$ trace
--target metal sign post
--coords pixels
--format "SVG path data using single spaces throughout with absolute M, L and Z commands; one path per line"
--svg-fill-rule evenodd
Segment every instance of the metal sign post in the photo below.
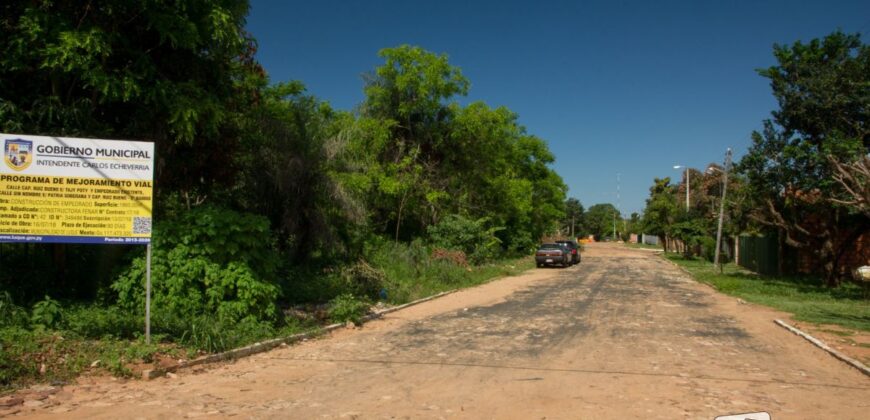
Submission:
M 145 336 L 146 344 L 150 344 L 150 309 L 151 287 L 151 260 L 152 248 L 150 242 L 146 246 L 146 280 L 145 327 Z

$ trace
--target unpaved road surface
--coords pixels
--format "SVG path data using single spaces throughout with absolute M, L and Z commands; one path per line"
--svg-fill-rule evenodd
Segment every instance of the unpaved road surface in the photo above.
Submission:
M 581 265 L 566 269 L 539 269 L 399 311 L 364 326 L 201 371 L 182 371 L 175 377 L 150 381 L 85 380 L 45 399 L 39 407 L 23 407 L 19 415 L 73 418 L 129 418 L 224 417 L 253 418 L 468 418 L 472 419 L 679 418 L 711 418 L 722 414 L 767 411 L 775 418 L 870 418 L 870 379 L 772 323 L 781 314 L 714 293 L 650 251 L 625 249 L 618 245 L 595 244 L 588 246 Z

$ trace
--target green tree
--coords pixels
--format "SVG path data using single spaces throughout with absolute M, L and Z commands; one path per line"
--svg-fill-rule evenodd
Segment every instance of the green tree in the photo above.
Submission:
M 346 138 L 340 134 L 343 127 L 353 118 L 349 115 L 335 112 L 324 102 L 305 94 L 304 86 L 298 82 L 274 85 L 262 91 L 260 104 L 246 113 L 244 147 L 248 152 L 239 157 L 240 166 L 246 168 L 237 188 L 241 191 L 239 205 L 268 217 L 279 239 L 278 246 L 294 263 L 305 263 L 312 257 L 322 257 L 330 261 L 358 251 L 359 229 L 365 227 L 365 209 L 362 197 L 362 187 L 354 184 L 354 177 L 362 171 L 362 164 L 353 157 Z
M 96 3 L 86 2 L 17 1 L 5 3 L 0 9 L 0 129 L 6 132 L 147 140 L 156 142 L 157 157 L 156 180 L 161 194 L 180 192 L 182 196 L 204 196 L 233 182 L 237 169 L 231 151 L 237 150 L 239 134 L 235 121 L 239 111 L 254 103 L 262 70 L 253 59 L 254 41 L 244 32 L 243 24 L 250 5 L 245 0 L 197 1 L 193 0 L 141 2 L 110 0 Z
M 526 250 L 545 234 L 556 230 L 564 212 L 563 200 L 567 189 L 562 180 L 550 167 L 555 158 L 543 140 L 528 134 L 517 122 L 517 115 L 505 107 L 493 108 L 477 101 L 463 108 L 451 100 L 458 95 L 466 95 L 469 83 L 458 68 L 450 65 L 445 56 L 433 54 L 418 47 L 402 46 L 383 50 L 379 53 L 385 60 L 366 81 L 366 99 L 361 108 L 361 117 L 353 124 L 364 132 L 356 137 L 354 149 L 368 151 L 366 173 L 367 197 L 374 231 L 388 233 L 397 240 L 423 236 L 427 226 L 436 224 L 447 215 L 459 215 L 474 220 L 486 218 L 489 228 L 496 228 L 503 247 L 509 250 Z
M 156 214 L 167 220 L 197 203 L 223 196 L 236 181 L 240 168 L 236 159 L 240 144 L 239 115 L 257 103 L 259 90 L 265 82 L 262 70 L 253 58 L 257 47 L 242 27 L 250 5 L 244 0 L 195 1 L 140 1 L 60 2 L 41 0 L 3 2 L 0 6 L 0 131 L 44 135 L 130 139 L 156 142 Z M 93 298 L 97 288 L 106 286 L 124 251 L 108 246 L 98 248 L 58 244 L 50 246 L 8 245 L 2 254 L 27 268 L 35 293 L 21 293 L 20 299 L 40 297 L 45 287 L 56 287 L 63 297 Z M 10 275 L 6 269 L 0 277 Z
M 581 236 L 585 233 L 584 216 L 584 208 L 578 199 L 571 197 L 565 200 L 565 217 L 562 222 L 563 230 L 570 233 L 572 230 L 575 236 Z
M 808 43 L 796 42 L 792 46 L 774 45 L 774 52 L 778 64 L 758 71 L 762 76 L 770 79 L 772 91 L 780 106 L 764 124 L 764 130 L 752 134 L 753 145 L 741 161 L 740 168 L 746 176 L 755 210 L 753 216 L 759 223 L 782 231 L 787 245 L 814 250 L 828 284 L 833 286 L 839 283 L 839 257 L 847 246 L 870 226 L 867 215 L 859 214 L 839 202 L 848 199 L 848 193 L 836 179 L 835 162 L 854 162 L 870 151 L 870 132 L 867 125 L 870 108 L 870 48 L 861 42 L 859 36 L 835 32 L 821 40 L 815 39 Z
M 670 184 L 670 177 L 662 178 L 654 178 L 654 184 L 650 188 L 650 196 L 646 201 L 642 222 L 644 233 L 656 235 L 666 251 L 668 251 L 667 241 L 667 237 L 680 211 L 675 195 L 676 187 Z
M 621 216 L 615 206 L 609 203 L 604 204 L 596 204 L 590 207 L 586 212 L 584 216 L 586 227 L 596 238 L 604 237 L 613 235 L 614 227 L 616 221 L 621 221 Z M 616 231 L 620 230 L 622 226 L 617 226 Z
M 853 162 L 843 163 L 831 157 L 828 159 L 834 166 L 836 170 L 834 178 L 847 193 L 844 198 L 835 198 L 831 200 L 836 203 L 848 206 L 854 211 L 859 212 L 870 218 L 870 155 L 866 155 Z
M 445 55 L 437 55 L 417 47 L 403 45 L 398 47 L 382 49 L 379 54 L 386 62 L 366 78 L 365 92 L 366 99 L 361 108 L 363 117 L 384 121 L 391 134 L 372 151 L 380 166 L 375 169 L 377 176 L 373 181 L 375 225 L 391 229 L 397 241 L 405 229 L 405 237 L 422 235 L 425 226 L 432 223 L 432 209 L 443 196 L 431 185 L 436 169 L 442 158 L 441 151 L 447 139 L 449 125 L 454 113 L 448 102 L 457 95 L 466 95 L 469 84 L 460 69 L 449 64 Z

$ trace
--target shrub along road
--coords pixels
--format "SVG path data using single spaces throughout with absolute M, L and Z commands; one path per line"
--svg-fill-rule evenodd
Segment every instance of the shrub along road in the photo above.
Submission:
M 588 246 L 581 265 L 566 269 L 539 269 L 520 276 L 503 279 L 390 314 L 359 329 L 337 331 L 332 335 L 227 364 L 149 382 L 84 379 L 37 403 L 19 405 L 20 413 L 39 416 L 90 417 L 245 416 L 287 418 L 583 418 L 707 418 L 730 413 L 769 411 L 773 418 L 863 418 L 870 409 L 870 379 L 772 323 L 781 313 L 736 301 L 697 283 L 669 263 L 647 251 L 627 249 L 616 245 L 596 244 Z

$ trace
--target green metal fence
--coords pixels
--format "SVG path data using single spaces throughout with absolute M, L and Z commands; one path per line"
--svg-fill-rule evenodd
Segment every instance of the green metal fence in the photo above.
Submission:
M 739 247 L 738 264 L 745 268 L 764 275 L 779 275 L 778 236 L 775 234 L 763 236 L 739 236 Z

